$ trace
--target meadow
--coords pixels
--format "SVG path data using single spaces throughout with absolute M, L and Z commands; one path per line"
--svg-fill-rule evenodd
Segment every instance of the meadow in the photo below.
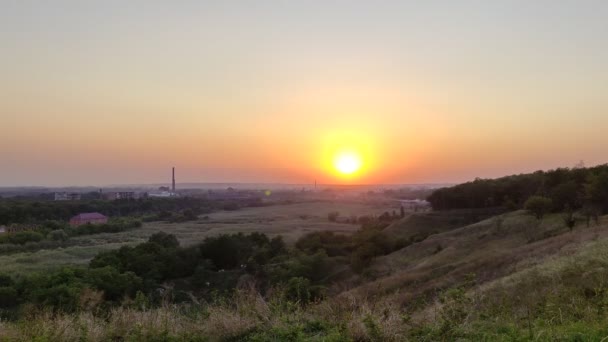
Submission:
M 158 222 L 146 222 L 139 228 L 117 233 L 106 233 L 76 237 L 72 238 L 73 246 L 62 248 L 10 254 L 0 256 L 0 262 L 4 271 L 14 275 L 72 265 L 85 265 L 96 255 L 103 251 L 112 250 L 127 245 L 134 245 L 144 242 L 154 233 L 163 232 L 175 235 L 183 246 L 198 244 L 207 237 L 223 234 L 261 232 L 271 237 L 281 235 L 287 244 L 293 244 L 299 237 L 311 232 L 328 230 L 340 233 L 351 233 L 359 229 L 358 225 L 330 222 L 327 214 L 331 212 L 339 212 L 341 216 L 349 217 L 353 215 L 379 215 L 392 208 L 370 204 L 334 201 L 336 202 L 311 202 L 248 208 L 232 211 L 223 211 L 201 215 L 198 220 L 178 223 Z
M 453 221 L 454 213 L 414 213 L 392 223 L 384 231 L 412 235 L 420 232 L 420 222 L 424 220 L 428 227 L 444 227 L 422 240 L 373 261 L 362 284 L 321 301 L 302 305 L 275 294 L 262 295 L 253 288 L 240 288 L 230 297 L 217 301 L 176 305 L 168 302 L 159 307 L 143 308 L 131 300 L 102 314 L 87 310 L 71 313 L 40 312 L 25 324 L 0 323 L 0 333 L 6 340 L 83 341 L 127 340 L 132 341 L 325 341 L 555 341 L 603 341 L 608 333 L 606 329 L 606 282 L 608 230 L 608 217 L 601 217 L 596 225 L 586 227 L 581 221 L 571 233 L 563 223 L 561 214 L 549 214 L 540 222 L 526 211 L 514 211 L 457 228 L 445 226 Z M 207 223 L 231 225 L 272 210 L 286 221 L 295 220 L 304 208 L 321 208 L 321 203 L 271 208 L 258 208 L 237 213 L 219 213 Z M 340 209 L 366 210 L 349 204 Z M 311 219 L 323 226 L 323 216 Z M 182 228 L 182 239 L 188 236 L 188 228 Z M 212 227 L 205 234 L 214 234 Z

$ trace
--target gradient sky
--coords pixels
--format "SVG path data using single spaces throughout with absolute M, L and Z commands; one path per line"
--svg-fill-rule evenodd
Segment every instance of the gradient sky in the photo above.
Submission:
M 588 165 L 608 162 L 608 1 L 148 1 L 0 1 L 0 185 L 92 185 L 166 182 L 172 165 L 177 167 L 180 182 L 313 182 L 406 183 L 454 182 L 577 164 L 582 159 Z M 327 154 L 344 145 L 362 152 L 367 168 L 357 179 L 341 180 L 328 171 Z

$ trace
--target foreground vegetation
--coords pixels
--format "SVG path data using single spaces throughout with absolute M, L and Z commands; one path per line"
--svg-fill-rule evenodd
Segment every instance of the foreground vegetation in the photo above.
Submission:
M 7 340 L 91 341 L 114 340 L 145 341 L 207 341 L 222 340 L 245 341 L 392 341 L 408 340 L 429 341 L 446 340 L 503 341 L 600 341 L 608 337 L 605 290 L 608 264 L 608 241 L 602 240 L 590 244 L 582 251 L 574 255 L 561 257 L 542 265 L 530 268 L 489 284 L 479 286 L 474 275 L 456 286 L 440 291 L 435 299 L 424 306 L 432 318 L 420 319 L 415 312 L 395 304 L 392 297 L 368 298 L 346 293 L 337 297 L 304 305 L 277 292 L 267 298 L 248 286 L 221 300 L 210 303 L 179 305 L 163 304 L 159 307 L 149 308 L 136 301 L 104 312 L 97 310 L 81 310 L 72 314 L 45 312 L 29 316 L 28 321 L 0 324 L 0 334 Z M 580 278 L 580 266 L 590 270 Z
M 548 259 L 529 259 L 519 271 L 489 279 L 484 264 L 452 282 L 439 282 L 445 272 L 419 276 L 415 282 L 394 289 L 382 278 L 367 278 L 373 288 L 358 287 L 337 291 L 332 284 L 344 284 L 353 276 L 366 278 L 378 262 L 393 256 L 392 249 L 380 253 L 360 272 L 353 261 L 358 248 L 367 249 L 361 242 L 378 241 L 377 250 L 388 240 L 381 236 L 396 224 L 407 230 L 408 219 L 370 226 L 351 236 L 328 233 L 315 233 L 304 236 L 290 249 L 277 238 L 270 239 L 261 234 L 216 236 L 197 246 L 181 247 L 170 234 L 155 234 L 147 243 L 97 255 L 87 268 L 65 269 L 52 273 L 17 278 L 1 277 L 5 321 L 0 326 L 0 335 L 9 340 L 78 341 L 84 340 L 177 341 L 309 341 L 494 340 L 567 340 L 600 341 L 607 335 L 606 324 L 608 265 L 608 232 L 604 223 L 590 228 L 581 225 L 571 233 L 557 215 L 546 217 L 541 226 L 534 226 L 536 238 L 529 240 L 527 226 L 537 219 L 524 212 L 504 215 L 500 228 L 494 218 L 463 228 L 478 232 L 473 235 L 449 228 L 418 242 L 412 241 L 403 251 L 435 246 L 441 236 L 459 236 L 457 245 L 470 240 L 500 239 L 510 235 L 525 248 L 538 251 L 553 250 L 553 245 L 571 246 L 576 253 L 559 253 Z M 439 257 L 453 259 L 450 244 L 419 258 L 423 264 Z M 406 296 L 429 285 L 426 295 Z M 343 265 L 348 265 L 350 270 L 344 275 Z M 548 236 L 543 232 L 557 230 Z

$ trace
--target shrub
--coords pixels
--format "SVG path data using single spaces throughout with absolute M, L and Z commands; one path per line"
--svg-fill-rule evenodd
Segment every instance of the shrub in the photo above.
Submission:
M 311 288 L 311 284 L 309 279 L 301 277 L 292 277 L 287 283 L 285 291 L 286 297 L 290 300 L 299 303 L 305 304 L 311 301 L 312 297 Z
M 36 231 L 23 231 L 15 233 L 7 234 L 3 235 L 0 239 L 0 243 L 6 243 L 22 245 L 26 244 L 28 242 L 38 242 L 43 240 L 45 235 L 40 232 Z
M 18 301 L 18 294 L 16 289 L 12 287 L 8 287 L 7 286 L 3 287 L 0 287 L 0 308 L 11 308 L 17 305 Z
M 47 238 L 53 241 L 64 241 L 68 239 L 68 237 L 67 233 L 63 230 L 52 230 L 47 236 Z
M 351 238 L 348 236 L 329 231 L 323 231 L 319 232 L 311 232 L 301 237 L 296 243 L 296 248 L 309 254 L 313 254 L 321 250 L 324 250 L 328 256 L 343 256 L 347 255 L 352 251 Z
M 540 196 L 532 196 L 524 203 L 524 208 L 533 214 L 538 220 L 542 220 L 545 214 L 551 210 L 553 203 L 551 199 L 546 197 Z
M 340 214 L 336 211 L 328 213 L 328 220 L 331 222 L 336 222 Z

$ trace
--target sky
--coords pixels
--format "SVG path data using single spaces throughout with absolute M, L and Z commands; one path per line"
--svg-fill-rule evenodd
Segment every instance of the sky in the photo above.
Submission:
M 177 167 L 178 182 L 328 183 L 399 184 L 457 182 L 558 167 L 571 167 L 583 160 L 587 165 L 605 164 L 608 139 L 608 2 L 604 1 L 142 1 L 52 1 L 0 0 L 0 186 L 33 185 L 53 186 L 156 183 L 169 181 L 170 167 Z M 332 169 L 332 158 L 344 148 L 360 155 L 364 167 L 354 176 L 342 177 Z

